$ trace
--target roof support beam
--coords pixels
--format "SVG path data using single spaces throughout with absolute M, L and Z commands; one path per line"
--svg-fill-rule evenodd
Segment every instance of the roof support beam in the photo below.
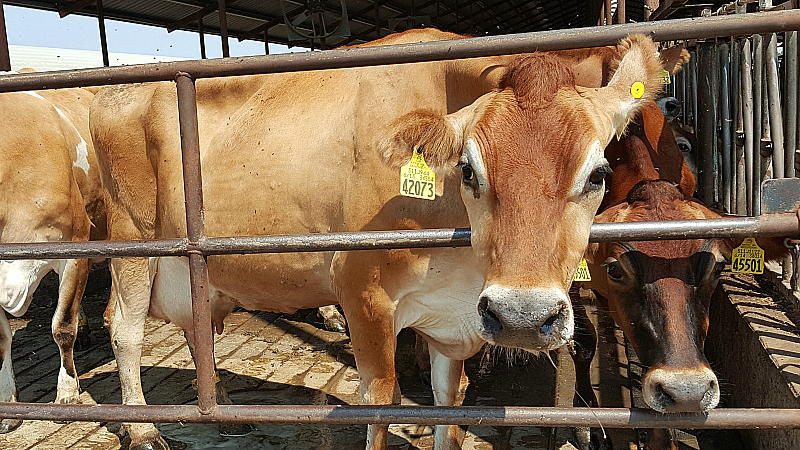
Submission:
M 197 23 L 198 27 L 198 31 L 200 43 L 200 47 L 201 59 L 207 59 L 206 52 L 204 34 L 204 28 L 203 21 L 201 18 Z
M 105 27 L 104 12 L 102 2 L 102 0 L 96 0 L 96 9 L 98 21 L 100 38 L 101 48 L 103 63 L 105 67 L 109 67 L 110 64 L 107 40 Z
M 0 71 L 10 71 L 11 69 L 6 27 L 4 18 L 3 5 L 2 0 L 0 0 Z
M 230 57 L 228 38 L 227 21 L 226 9 L 225 11 L 227 0 L 218 0 L 219 21 L 220 25 L 221 36 L 222 46 L 222 51 L 223 57 Z
M 67 4 L 63 7 L 60 7 L 58 11 L 61 18 L 63 18 L 78 11 L 96 3 L 96 0 L 78 0 Z

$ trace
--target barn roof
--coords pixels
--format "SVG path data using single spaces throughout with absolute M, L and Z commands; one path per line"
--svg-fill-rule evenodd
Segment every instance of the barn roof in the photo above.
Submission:
M 433 26 L 446 30 L 469 35 L 504 34 L 597 25 L 605 0 L 225 0 L 228 35 L 234 38 L 256 40 L 282 44 L 309 46 L 308 35 L 326 35 L 324 42 L 318 38 L 314 45 L 328 47 L 361 43 L 397 31 L 424 26 Z M 103 15 L 107 18 L 174 29 L 197 31 L 201 25 L 204 33 L 220 34 L 221 26 L 217 0 L 102 0 Z M 4 0 L 7 4 L 97 17 L 96 0 Z M 659 18 L 697 16 L 701 7 L 717 8 L 726 1 L 664 0 L 658 14 Z M 625 21 L 645 21 L 645 0 L 626 0 Z M 347 16 L 346 27 L 340 27 L 344 5 Z M 613 0 L 612 12 L 616 10 L 617 0 Z M 376 17 L 379 27 L 376 31 Z

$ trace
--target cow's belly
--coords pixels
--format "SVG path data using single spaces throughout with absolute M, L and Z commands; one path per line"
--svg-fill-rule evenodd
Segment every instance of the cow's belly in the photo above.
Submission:
M 409 327 L 426 336 L 429 343 L 448 358 L 463 360 L 470 357 L 480 350 L 485 341 L 480 335 L 478 327 L 480 320 L 477 310 L 478 300 L 484 281 L 470 248 L 462 249 L 441 249 L 432 251 L 430 258 L 418 260 L 414 268 L 419 277 L 408 277 L 408 282 L 396 292 L 388 292 L 392 298 L 396 298 L 395 327 L 396 333 L 404 328 Z
M 298 309 L 322 306 L 337 303 L 331 291 L 327 266 L 323 267 L 327 259 L 321 254 L 296 254 L 313 256 L 301 257 L 286 255 L 236 255 L 209 257 L 210 299 L 213 323 L 219 331 L 224 318 L 236 304 L 250 310 L 264 310 L 291 313 Z M 154 274 L 149 315 L 174 323 L 184 329 L 191 329 L 193 325 L 190 290 L 188 258 L 183 257 L 151 258 Z

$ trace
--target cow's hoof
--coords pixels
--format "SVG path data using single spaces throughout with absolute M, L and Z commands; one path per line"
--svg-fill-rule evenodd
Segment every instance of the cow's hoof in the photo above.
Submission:
M 255 426 L 248 424 L 219 424 L 218 426 L 219 434 L 223 436 L 231 436 L 229 437 L 243 436 L 248 434 L 255 430 Z
M 22 425 L 23 421 L 18 419 L 2 419 L 0 422 L 0 434 L 4 434 L 13 431 Z
M 146 440 L 146 441 L 135 444 L 131 443 L 127 450 L 170 450 L 170 447 L 164 439 L 159 435 L 154 437 Z
M 579 450 L 613 450 L 613 445 L 611 439 L 600 430 L 602 429 L 585 427 L 577 427 L 573 429 L 573 438 L 575 441 Z

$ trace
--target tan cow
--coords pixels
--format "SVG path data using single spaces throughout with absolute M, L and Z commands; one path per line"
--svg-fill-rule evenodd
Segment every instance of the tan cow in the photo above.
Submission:
M 394 371 L 395 336 L 403 328 L 412 327 L 430 342 L 435 404 L 460 405 L 466 385 L 462 361 L 477 352 L 485 342 L 535 351 L 556 348 L 571 339 L 573 322 L 567 289 L 585 248 L 592 219 L 601 201 L 607 165 L 602 149 L 632 115 L 661 89 L 655 44 L 638 35 L 620 42 L 621 62 L 608 87 L 593 90 L 575 85 L 575 72 L 561 59 L 545 54 L 281 74 L 197 81 L 198 107 L 207 235 L 219 236 L 471 226 L 473 249 L 427 249 L 209 257 L 213 325 L 219 333 L 225 316 L 237 304 L 245 308 L 292 312 L 298 309 L 340 303 L 348 320 L 365 404 L 392 404 L 401 398 Z M 97 95 L 90 111 L 91 126 L 106 191 L 110 239 L 142 239 L 186 236 L 175 85 L 167 82 L 106 88 Z M 177 323 L 193 339 L 186 258 L 127 258 L 112 260 L 112 298 L 106 313 L 126 404 L 144 404 L 138 369 L 146 313 Z M 399 168 L 416 152 L 437 172 L 435 201 L 400 196 Z M 153 424 L 126 424 L 134 448 L 167 448 Z M 371 45 L 452 39 L 458 36 L 433 30 L 415 30 L 383 39 Z M 437 426 L 435 448 L 459 448 L 461 436 L 456 426 Z M 388 426 L 369 426 L 367 448 L 386 448 Z
M 105 218 L 99 174 L 88 128 L 88 109 L 94 94 L 85 89 L 63 89 L 57 90 L 0 94 L 0 133 L 3 137 L 0 150 L 0 242 L 86 241 L 91 237 L 103 238 L 105 233 Z M 89 264 L 88 260 L 20 260 L 16 261 L 0 261 L 0 306 L 15 317 L 26 313 L 33 293 L 44 275 L 54 269 L 60 276 L 59 297 L 52 323 L 52 332 L 61 354 L 61 367 L 58 377 L 56 403 L 78 403 L 80 390 L 73 361 L 73 347 L 76 335 L 78 311 L 88 276 Z M 12 333 L 5 313 L 0 313 L 0 401 L 18 401 L 18 395 L 13 373 L 11 354 Z M 0 425 L 0 433 L 8 432 L 20 425 L 21 421 L 6 419 Z

